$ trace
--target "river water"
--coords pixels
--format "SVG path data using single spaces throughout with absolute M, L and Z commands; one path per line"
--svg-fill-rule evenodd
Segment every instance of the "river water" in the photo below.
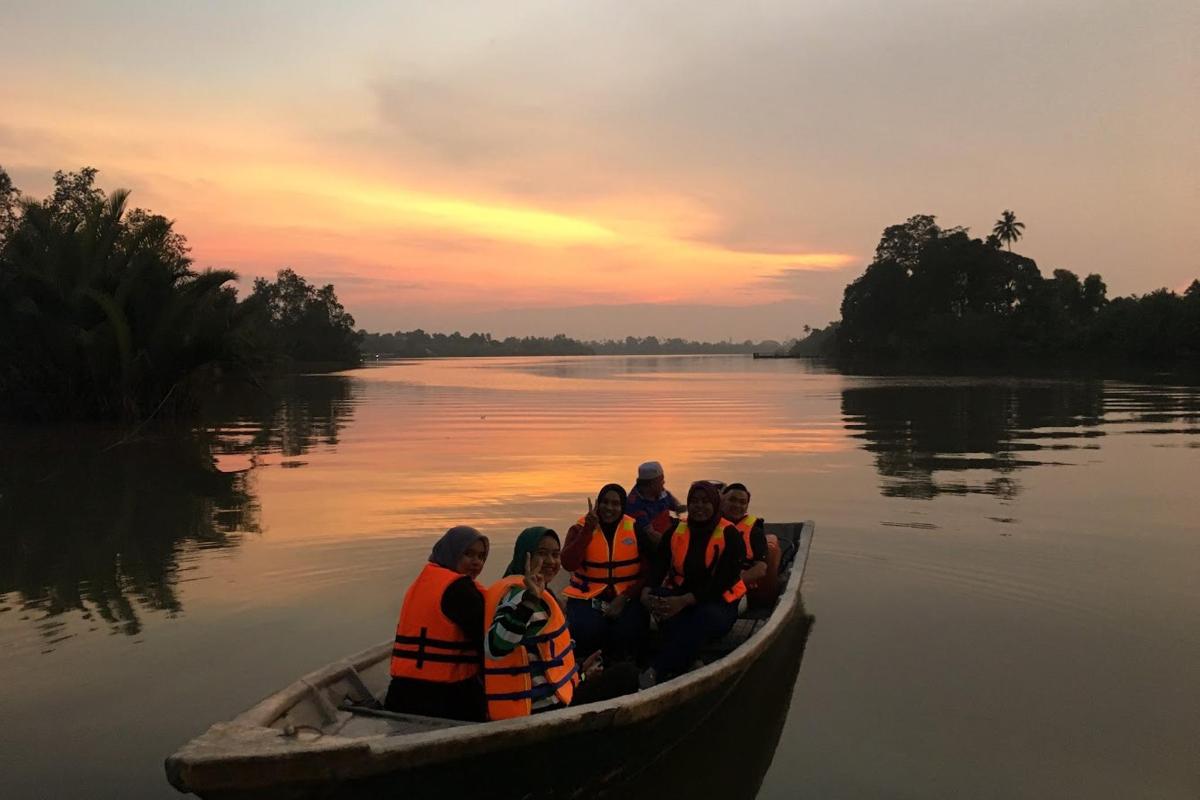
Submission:
M 638 461 L 660 459 L 676 494 L 699 478 L 744 481 L 752 490 L 752 511 L 770 520 L 818 522 L 803 594 L 816 621 L 794 687 L 789 671 L 741 721 L 763 732 L 761 768 L 732 771 L 721 795 L 768 798 L 1195 798 L 1200 795 L 1200 535 L 1196 486 L 1200 465 L 1200 389 L 1113 381 L 846 376 L 806 361 L 709 356 L 446 360 L 383 363 L 340 375 L 295 378 L 268 395 L 218 397 L 196 435 L 148 435 L 125 441 L 113 431 L 0 429 L 0 797 L 177 797 L 163 777 L 161 760 L 184 741 L 320 665 L 391 636 L 402 594 L 441 530 L 469 522 L 491 536 L 494 550 L 483 578 L 498 577 L 517 531 L 530 523 L 567 528 L 601 484 L 631 481 Z

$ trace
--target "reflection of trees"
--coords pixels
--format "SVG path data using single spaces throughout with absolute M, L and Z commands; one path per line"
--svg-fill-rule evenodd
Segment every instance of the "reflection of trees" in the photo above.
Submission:
M 1110 415 L 1118 411 L 1128 425 L 1140 427 L 1145 426 L 1141 433 L 1165 433 L 1180 432 L 1188 434 L 1200 434 L 1200 391 L 1194 386 L 1161 386 L 1149 391 L 1144 386 L 1132 385 L 1114 385 L 1106 390 L 1106 409 Z M 1178 427 L 1160 427 L 1174 422 Z
M 348 423 L 356 400 L 351 379 L 342 376 L 323 375 L 319 376 L 294 376 L 279 380 L 263 389 L 233 388 L 214 397 L 205 410 L 205 418 L 216 439 L 215 450 L 218 454 L 247 453 L 261 454 L 269 452 L 292 456 L 304 454 L 317 444 L 337 445 L 340 430 Z
M 235 546 L 244 532 L 258 532 L 257 505 L 246 472 L 224 474 L 214 466 L 214 455 L 276 453 L 299 455 L 317 444 L 334 445 L 352 410 L 350 382 L 338 376 L 290 379 L 253 394 L 220 394 L 208 412 L 207 431 L 144 436 L 113 446 L 113 434 L 5 430 L 0 451 L 0 599 L 43 614 L 38 627 L 51 642 L 66 634 L 65 612 L 80 611 L 85 620 L 101 619 L 109 629 L 134 636 L 142 630 L 141 614 L 148 610 L 175 613 L 182 609 L 177 590 L 181 565 L 194 550 Z
M 1086 447 L 1087 440 L 1104 435 L 1101 429 L 1105 406 L 1102 384 L 1081 382 L 1013 383 L 961 383 L 885 385 L 845 389 L 842 396 L 842 409 L 847 427 L 856 432 L 852 435 L 865 440 L 864 449 L 874 454 L 878 471 L 886 479 L 881 491 L 887 496 L 931 498 L 941 494 L 984 493 L 1011 500 L 1021 488 L 1014 475 L 1020 469 L 1053 462 L 1042 452 Z M 938 472 L 960 473 L 961 480 L 936 479 Z M 967 474 L 991 473 L 981 482 L 968 482 Z
M 100 617 L 112 630 L 133 635 L 141 631 L 139 608 L 175 612 L 182 609 L 176 592 L 179 553 L 190 547 L 226 547 L 235 543 L 240 532 L 256 529 L 256 507 L 242 475 L 221 474 L 213 468 L 208 443 L 196 437 L 176 437 L 129 443 L 105 450 L 112 438 L 76 437 L 47 442 L 45 435 L 22 439 L 9 436 L 0 465 L 0 595 L 16 592 L 22 606 L 53 616 L 77 609 L 85 618 Z M 42 627 L 53 635 L 55 625 Z

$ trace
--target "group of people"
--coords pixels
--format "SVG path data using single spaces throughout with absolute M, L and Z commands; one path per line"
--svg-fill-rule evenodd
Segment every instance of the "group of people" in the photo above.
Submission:
M 406 593 L 396 631 L 386 709 L 396 712 L 471 721 L 507 719 L 628 694 L 690 670 L 706 643 L 724 636 L 734 626 L 742 597 L 767 583 L 770 546 L 760 519 L 749 514 L 750 492 L 742 483 L 693 482 L 683 505 L 666 489 L 663 469 L 657 461 L 640 464 L 636 484 L 628 494 L 618 483 L 604 485 L 562 540 L 555 530 L 537 525 L 520 532 L 503 578 L 485 588 L 478 580 L 489 554 L 489 538 L 470 526 L 451 527 L 435 544 L 426 565 Z M 561 600 L 548 586 L 564 567 L 571 575 Z M 651 617 L 660 633 L 655 649 L 648 648 Z

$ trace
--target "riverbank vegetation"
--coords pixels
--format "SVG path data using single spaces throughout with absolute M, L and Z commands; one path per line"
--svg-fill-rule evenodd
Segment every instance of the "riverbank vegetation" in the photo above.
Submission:
M 192 415 L 203 389 L 219 378 L 255 379 L 304 359 L 349 366 L 359 361 L 354 321 L 339 304 L 332 286 L 313 288 L 291 270 L 282 270 L 273 282 L 259 278 L 247 298 L 239 299 L 231 270 L 195 269 L 186 240 L 166 217 L 130 205 L 128 190 L 106 193 L 94 185 L 97 171 L 89 167 L 76 172 L 56 172 L 53 192 L 41 201 L 24 197 L 0 167 L 0 416 L 29 420 L 98 419 L 129 421 Z
M 422 328 L 409 331 L 397 331 L 393 333 L 369 333 L 361 330 L 363 354 L 369 356 L 408 358 L 443 357 L 527 356 L 554 355 L 590 355 L 593 351 L 582 342 L 560 334 L 553 337 L 510 337 L 503 339 L 493 338 L 490 333 L 472 333 L 465 336 L 457 331 L 450 334 L 425 332 Z
M 1010 250 L 1025 226 L 1007 210 L 986 239 L 972 238 L 966 228 L 941 228 L 932 215 L 919 215 L 886 229 L 865 272 L 845 288 L 840 321 L 814 331 L 791 350 L 792 354 L 874 359 L 1027 362 L 1084 358 L 1153 364 L 1195 363 L 1200 357 L 1200 279 L 1180 293 L 1164 288 L 1146 294 L 1108 299 L 1106 284 L 1100 274 L 1079 275 L 1057 268 L 1046 278 L 1033 260 Z
M 457 331 L 451 334 L 430 333 L 418 329 L 391 333 L 371 333 L 360 331 L 364 355 L 409 358 L 435 357 L 536 356 L 714 354 L 774 352 L 782 346 L 778 341 L 700 342 L 678 338 L 638 337 L 630 336 L 620 340 L 586 341 L 574 339 L 561 334 L 551 337 L 512 337 L 497 339 L 486 333 L 472 333 L 465 336 Z

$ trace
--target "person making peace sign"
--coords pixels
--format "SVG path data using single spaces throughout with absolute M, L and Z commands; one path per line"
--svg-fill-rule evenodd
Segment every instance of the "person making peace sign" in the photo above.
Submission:
M 526 528 L 516 539 L 513 558 L 503 578 L 488 588 L 485 596 L 484 685 L 488 719 L 495 720 L 526 716 L 577 703 L 613 697 L 637 689 L 637 670 L 618 670 L 611 678 L 606 674 L 598 651 L 577 666 L 574 646 L 564 614 L 548 585 L 560 569 L 560 546 L 557 532 L 541 526 Z
M 645 608 L 638 600 L 648 567 L 645 557 L 648 548 L 643 547 L 635 528 L 635 519 L 624 513 L 626 494 L 620 485 L 611 482 L 599 490 L 594 508 L 589 497 L 587 512 L 569 529 L 561 556 L 563 566 L 574 573 L 564 593 L 567 597 L 566 616 L 576 643 L 576 656 L 583 658 L 601 649 L 610 663 L 635 658 L 647 634 L 649 618 Z

